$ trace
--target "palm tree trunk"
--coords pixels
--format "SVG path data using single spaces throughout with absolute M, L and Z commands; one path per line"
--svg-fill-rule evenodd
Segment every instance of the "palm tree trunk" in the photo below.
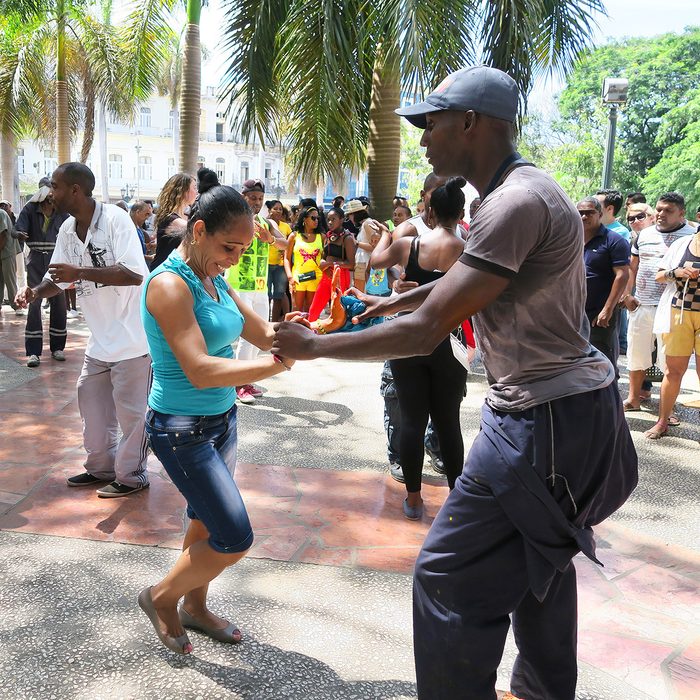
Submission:
M 400 105 L 400 67 L 397 47 L 389 47 L 388 52 L 380 51 L 373 75 L 371 103 L 369 121 L 369 138 L 367 158 L 369 197 L 372 204 L 372 216 L 382 221 L 392 217 L 392 201 L 396 193 L 399 172 L 401 143 L 400 134 L 400 119 L 394 112 Z
M 101 196 L 103 202 L 110 202 L 109 191 L 109 179 L 107 147 L 107 137 L 106 110 L 104 104 L 99 102 L 97 108 L 97 130 L 99 157 L 100 183 Z
M 65 0 L 57 0 L 56 8 L 57 28 L 57 47 L 56 96 L 56 128 L 58 151 L 58 163 L 61 164 L 70 161 L 70 136 L 68 106 L 68 86 L 66 80 L 66 50 L 65 46 L 66 22 L 66 15 Z
M 0 161 L 2 194 L 2 198 L 12 203 L 16 211 L 19 211 L 18 192 L 15 191 L 17 155 L 16 137 L 11 133 L 0 135 Z
M 95 94 L 92 84 L 85 92 L 85 116 L 83 132 L 83 139 L 80 158 L 80 163 L 86 163 L 89 158 L 90 153 L 94 141 L 95 129 Z
M 179 105 L 176 105 L 173 109 L 173 151 L 175 159 L 177 159 L 179 155 L 180 141 L 180 116 Z
M 179 168 L 181 172 L 195 174 L 199 143 L 199 137 L 201 102 L 201 50 L 199 25 L 201 13 L 201 0 L 187 0 L 187 26 L 185 35 L 184 52 L 182 67 L 182 82 L 180 108 L 180 147 Z

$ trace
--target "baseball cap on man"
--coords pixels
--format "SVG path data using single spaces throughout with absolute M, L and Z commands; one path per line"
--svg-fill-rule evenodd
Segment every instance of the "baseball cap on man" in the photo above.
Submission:
M 249 179 L 244 181 L 242 187 L 241 193 L 243 194 L 255 191 L 265 193 L 265 186 L 263 181 L 258 178 L 253 179 Z
M 447 110 L 466 111 L 470 110 L 510 122 L 514 122 L 518 111 L 519 93 L 517 85 L 509 75 L 497 69 L 482 65 L 461 69 L 447 76 L 440 84 L 423 102 L 396 110 L 397 115 L 404 117 L 415 126 L 426 129 L 426 114 Z

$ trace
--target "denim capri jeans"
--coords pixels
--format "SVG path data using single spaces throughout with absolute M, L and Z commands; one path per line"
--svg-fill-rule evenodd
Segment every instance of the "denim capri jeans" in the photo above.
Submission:
M 233 477 L 236 462 L 237 442 L 237 414 L 235 404 L 228 412 L 213 416 L 191 416 L 164 414 L 149 408 L 146 415 L 146 430 L 151 448 L 173 482 L 187 501 L 187 514 L 190 519 L 199 519 L 209 532 L 209 544 L 215 551 L 223 553 L 237 553 L 249 549 L 253 541 L 253 532 L 243 500 Z

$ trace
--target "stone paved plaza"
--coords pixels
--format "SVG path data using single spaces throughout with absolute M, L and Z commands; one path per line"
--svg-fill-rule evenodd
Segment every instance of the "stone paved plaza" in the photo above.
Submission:
M 231 648 L 193 633 L 194 654 L 188 658 L 175 657 L 161 646 L 135 602 L 140 589 L 160 578 L 174 560 L 184 529 L 184 502 L 154 458 L 149 461 L 151 489 L 125 499 L 98 499 L 91 489 L 67 489 L 64 479 L 81 470 L 83 457 L 75 388 L 87 330 L 79 320 L 70 320 L 66 363 L 56 363 L 46 351 L 39 369 L 23 367 L 23 319 L 6 313 L 0 322 L 0 412 L 3 428 L 0 444 L 0 612 L 0 686 L 6 698 L 219 698 L 274 699 L 416 698 L 411 641 L 411 568 L 422 541 L 447 492 L 446 482 L 426 465 L 426 514 L 421 522 L 408 522 L 399 512 L 404 489 L 387 475 L 378 363 L 314 361 L 264 382 L 265 396 L 253 406 L 239 406 L 239 461 L 237 476 L 257 537 L 249 557 L 222 575 L 211 588 L 215 609 L 237 621 L 244 634 L 244 644 Z M 595 700 L 694 700 L 700 696 L 700 555 L 698 489 L 700 485 L 700 422 L 697 408 L 679 406 L 682 425 L 661 441 L 646 441 L 641 434 L 654 423 L 654 399 L 641 411 L 628 415 L 640 458 L 640 486 L 622 510 L 596 530 L 602 569 L 579 557 L 580 624 L 579 643 L 580 677 L 577 698 Z M 461 415 L 467 446 L 478 431 L 478 411 L 485 392 L 484 376 L 473 374 Z M 498 686 L 505 689 L 516 649 L 509 638 Z M 690 374 L 680 401 L 698 399 L 697 376 Z

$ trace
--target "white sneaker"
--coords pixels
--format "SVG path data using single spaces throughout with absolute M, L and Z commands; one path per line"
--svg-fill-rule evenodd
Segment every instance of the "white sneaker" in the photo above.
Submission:
M 54 360 L 61 361 L 65 361 L 65 357 L 64 352 L 60 350 L 57 350 L 52 352 L 52 356 Z
M 15 315 L 18 316 L 22 316 L 24 315 L 24 311 L 23 309 L 18 307 L 19 308 L 15 309 Z
M 78 318 L 79 314 L 77 310 L 75 309 L 70 309 L 72 310 L 68 310 L 67 315 L 68 318 Z
M 27 367 L 32 367 L 30 368 L 38 367 L 40 363 L 40 358 L 36 355 L 29 355 L 26 362 Z

